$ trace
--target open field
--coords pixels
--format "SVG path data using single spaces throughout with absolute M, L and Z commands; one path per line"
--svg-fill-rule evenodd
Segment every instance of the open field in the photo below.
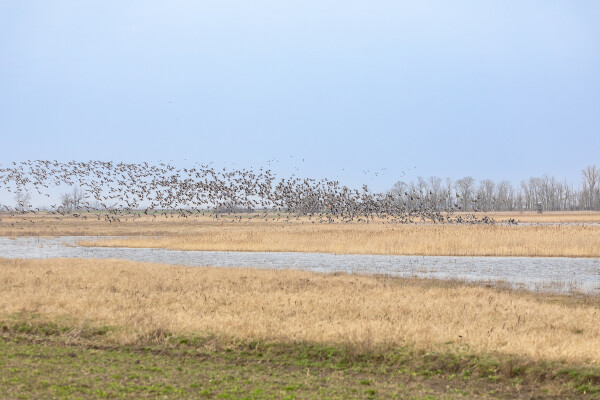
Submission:
M 599 298 L 550 295 L 473 286 L 455 282 L 286 271 L 178 267 L 111 260 L 54 259 L 25 261 L 0 259 L 0 396 L 4 398 L 100 398 L 104 397 L 167 398 L 416 398 L 594 398 L 600 391 L 600 328 L 596 322 L 600 304 Z
M 53 259 L 49 260 L 2 260 L 0 264 L 0 314 L 7 315 L 18 312 L 37 313 L 50 316 L 68 315 L 76 320 L 132 328 L 114 337 L 123 344 L 136 339 L 132 332 L 155 335 L 165 332 L 188 334 L 201 331 L 233 336 L 239 338 L 294 342 L 348 343 L 367 349 L 384 346 L 413 345 L 418 349 L 461 348 L 465 346 L 478 353 L 496 352 L 540 359 L 600 363 L 600 325 L 596 324 L 600 304 L 598 298 L 538 295 L 448 283 L 338 274 L 324 275 L 300 271 L 277 271 L 246 269 L 190 268 L 112 260 Z
M 129 247 L 155 247 L 182 250 L 272 251 L 315 252 L 361 254 L 445 255 L 466 256 L 537 256 L 600 257 L 600 226 L 579 224 L 571 225 L 428 225 L 422 224 L 396 225 L 380 223 L 326 224 L 311 224 L 304 220 L 289 223 L 253 219 L 240 222 L 217 221 L 212 217 L 183 218 L 173 217 L 125 219 L 117 223 L 109 223 L 98 219 L 67 217 L 56 218 L 41 215 L 8 217 L 4 216 L 0 222 L 0 236 L 128 236 L 128 238 L 96 241 L 85 245 Z M 595 221 L 599 213 L 554 214 L 546 216 L 554 221 L 572 219 Z M 527 219 L 534 220 L 538 214 L 528 214 Z
M 361 399 L 491 399 L 595 399 L 600 391 L 600 367 L 566 365 L 558 362 L 536 362 L 522 358 L 491 355 L 481 356 L 466 352 L 426 352 L 407 347 L 399 347 L 382 351 L 363 351 L 347 346 L 312 343 L 275 343 L 256 340 L 248 341 L 211 335 L 139 337 L 137 342 L 130 345 L 118 345 L 107 339 L 108 333 L 119 328 L 87 324 L 69 325 L 66 319 L 45 320 L 25 313 L 0 320 L 0 396 L 5 399 L 189 398 L 298 399 L 308 398 Z
M 51 321 L 19 313 L 0 321 L 0 369 L 0 396 L 5 399 L 189 398 L 298 399 L 310 398 L 357 399 L 491 399 L 595 399 L 600 391 L 600 369 L 596 367 L 567 365 L 556 362 L 536 362 L 520 358 L 491 355 L 482 356 L 464 352 L 429 352 L 400 347 L 383 351 L 362 351 L 346 346 L 311 343 L 277 343 L 237 340 L 212 335 L 140 337 L 136 343 L 127 346 L 114 344 L 105 336 L 117 327 L 85 325 L 70 325 L 63 319 Z
M 459 282 L 335 274 L 327 275 L 296 271 L 180 267 L 115 260 L 56 259 L 44 260 L 0 260 L 0 397 L 5 398 L 295 398 L 436 398 L 595 399 L 600 393 L 600 328 L 597 323 L 600 301 L 598 297 L 553 295 L 471 285 Z M 88 218 L 31 216 L 1 216 L 0 233 L 6 236 L 129 236 L 122 239 L 94 240 L 93 246 L 157 247 L 187 250 L 291 251 L 340 253 L 600 257 L 600 225 L 394 225 L 378 222 L 367 224 L 313 224 L 305 220 L 292 222 L 255 220 L 232 222 L 209 218 L 146 218 L 109 223 Z M 593 222 L 596 214 L 557 215 L 552 222 Z

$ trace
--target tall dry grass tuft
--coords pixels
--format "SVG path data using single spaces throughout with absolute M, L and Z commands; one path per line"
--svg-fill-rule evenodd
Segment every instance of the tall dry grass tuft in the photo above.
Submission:
M 140 238 L 108 239 L 79 243 L 88 246 L 162 248 L 177 250 L 233 251 L 312 252 L 356 254 L 434 255 L 463 256 L 531 256 L 554 257 L 600 257 L 600 226 L 579 225 L 521 226 L 443 225 L 408 225 L 392 226 L 380 224 L 373 225 L 293 226 L 264 225 L 230 225 L 207 227 L 202 232 Z
M 308 341 L 346 343 L 362 347 L 403 345 L 412 344 L 418 348 L 433 349 L 443 346 L 468 346 L 475 351 L 509 353 L 533 358 L 596 363 L 600 361 L 600 325 L 598 321 L 599 302 L 548 302 L 543 295 L 504 292 L 494 289 L 461 285 L 423 284 L 419 281 L 338 274 L 326 275 L 300 271 L 285 271 L 179 267 L 114 260 L 55 259 L 51 260 L 0 260 L 0 314 L 8 315 L 16 312 L 37 313 L 49 316 L 61 316 L 124 327 L 120 341 L 125 342 L 135 339 L 127 332 L 152 336 L 158 333 L 188 334 L 209 332 L 237 337 L 285 341 Z

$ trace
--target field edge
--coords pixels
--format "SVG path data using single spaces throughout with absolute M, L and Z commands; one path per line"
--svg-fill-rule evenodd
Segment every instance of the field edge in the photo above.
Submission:
M 18 382 L 31 380 L 30 371 L 57 371 L 43 378 L 46 384 L 35 382 L 31 387 L 30 398 L 42 398 L 47 396 L 96 398 L 117 396 L 154 397 L 161 395 L 169 397 L 277 398 L 336 397 L 378 398 L 409 395 L 415 398 L 453 398 L 468 397 L 537 398 L 595 398 L 600 392 L 600 366 L 578 365 L 558 361 L 530 360 L 523 357 L 495 354 L 476 354 L 468 349 L 445 351 L 416 350 L 408 346 L 390 348 L 366 349 L 350 345 L 304 342 L 290 343 L 240 339 L 207 333 L 183 336 L 161 330 L 139 334 L 132 343 L 120 344 L 112 341 L 110 333 L 124 328 L 96 324 L 92 321 L 75 324 L 67 318 L 47 318 L 36 314 L 18 313 L 0 317 L 0 364 L 7 373 L 0 380 L 0 393 L 10 398 L 28 398 L 27 393 L 15 393 L 26 388 Z M 200 382 L 191 382 L 189 375 L 177 370 L 177 365 L 184 365 L 201 374 Z M 140 363 L 141 358 L 147 380 L 124 372 Z M 69 370 L 83 366 L 101 380 L 89 382 L 89 374 L 78 375 Z M 68 384 L 61 395 L 52 381 L 60 382 L 63 376 L 68 376 Z M 89 359 L 102 363 L 103 357 L 110 361 L 99 370 L 84 362 Z M 274 373 L 277 379 L 270 381 L 266 377 Z M 266 382 L 260 383 L 261 374 L 265 374 Z M 255 377 L 248 381 L 248 373 Z

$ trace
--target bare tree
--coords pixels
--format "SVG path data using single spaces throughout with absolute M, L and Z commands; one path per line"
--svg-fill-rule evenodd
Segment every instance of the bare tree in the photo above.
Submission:
M 71 212 L 73 208 L 73 204 L 72 202 L 70 193 L 65 193 L 61 195 L 61 207 L 64 212 Z
M 477 188 L 477 209 L 484 211 L 491 211 L 494 207 L 494 191 L 495 185 L 493 181 L 489 179 L 481 180 Z
M 442 182 L 441 178 L 432 176 L 428 179 L 430 192 L 429 193 L 431 203 L 434 209 L 438 210 L 444 207 L 442 203 L 443 198 L 442 187 Z
M 453 185 L 453 183 L 451 178 L 447 177 L 445 180 L 444 197 L 445 195 L 445 206 L 447 210 L 451 210 L 454 206 L 454 198 L 452 189 Z
M 587 202 L 586 208 L 591 209 L 597 209 L 596 198 L 598 197 L 596 191 L 596 186 L 600 180 L 600 169 L 595 166 L 589 166 L 585 169 L 582 172 L 584 179 L 584 190 L 587 189 L 587 193 L 585 193 Z
M 509 190 L 510 182 L 506 181 L 501 181 L 496 187 L 495 195 L 496 203 L 496 210 L 501 211 L 505 211 L 509 209 L 509 205 L 508 194 Z
M 84 191 L 79 188 L 75 186 L 72 191 L 73 192 L 68 193 L 64 193 L 61 197 L 61 202 L 63 211 L 68 212 L 79 210 L 81 208 L 83 200 L 85 199 L 85 195 Z
M 72 201 L 74 210 L 78 210 L 81 209 L 83 202 L 85 198 L 85 194 L 83 190 L 79 187 L 75 186 L 72 191 L 71 196 Z
M 469 208 L 471 201 L 473 188 L 475 180 L 472 177 L 468 176 L 456 181 L 455 186 L 458 195 L 461 199 L 462 210 L 466 212 Z
M 16 204 L 15 209 L 19 212 L 21 213 L 27 210 L 28 210 L 31 205 L 31 194 L 27 192 L 24 192 L 19 190 L 15 194 L 14 198 L 16 202 Z
M 408 187 L 408 185 L 403 181 L 397 181 L 393 186 L 390 192 L 396 204 L 399 205 L 403 203 L 406 203 L 406 197 L 405 193 L 407 193 Z

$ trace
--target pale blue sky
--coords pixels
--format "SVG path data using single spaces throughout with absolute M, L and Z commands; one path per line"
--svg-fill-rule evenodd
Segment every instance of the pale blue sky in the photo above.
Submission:
M 29 159 L 144 161 L 169 160 L 181 165 L 197 162 L 236 167 L 265 166 L 270 159 L 280 160 L 270 166 L 281 173 L 333 178 L 350 185 L 365 183 L 383 191 L 403 176 L 409 180 L 417 175 L 518 181 L 545 173 L 579 183 L 581 168 L 600 163 L 600 2 L 596 1 L 268 1 L 0 1 L 0 164 Z M 372 172 L 384 169 L 385 174 L 376 176 Z

